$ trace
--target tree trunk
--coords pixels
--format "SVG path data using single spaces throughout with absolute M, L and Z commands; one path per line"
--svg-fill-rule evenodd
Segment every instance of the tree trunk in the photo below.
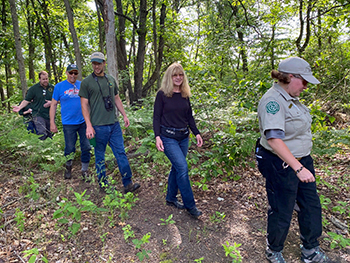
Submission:
M 37 19 L 37 23 L 41 32 L 44 44 L 45 60 L 45 68 L 48 74 L 50 80 L 51 76 L 51 57 L 49 51 L 50 49 L 49 44 L 46 38 L 46 32 L 45 32 L 42 24 L 42 20 L 41 16 L 37 10 L 38 8 L 35 4 L 34 0 L 31 0 L 32 6 Z
M 70 50 L 70 48 L 69 43 L 68 43 L 66 38 L 66 34 L 62 33 L 61 36 L 61 38 L 66 49 L 69 50 Z M 68 52 L 69 61 L 74 61 L 74 59 L 71 53 L 72 52 Z
M 136 102 L 140 99 L 142 98 L 142 90 L 143 76 L 144 64 L 146 44 L 147 25 L 147 13 L 148 15 L 147 6 L 147 0 L 140 0 L 140 10 L 139 8 L 140 14 L 139 20 L 138 39 L 138 47 L 135 68 L 134 80 L 135 84 L 134 88 L 135 96 L 134 100 L 130 103 Z
M 129 63 L 127 59 L 126 45 L 125 36 L 125 16 L 119 15 L 118 18 L 118 37 L 116 38 L 117 46 L 117 58 L 119 73 L 119 82 L 121 86 L 121 91 L 125 96 L 127 104 L 130 104 L 130 97 L 132 98 L 134 97 L 131 83 L 129 67 Z M 123 14 L 123 8 L 121 0 L 116 0 L 117 10 L 118 14 Z
M 271 69 L 275 69 L 275 32 L 276 28 L 275 23 L 273 26 L 272 24 L 272 28 L 271 45 L 271 59 L 270 57 L 271 65 Z
M 11 111 L 10 99 L 12 95 L 12 85 L 10 80 L 11 76 L 11 71 L 9 63 L 5 64 L 5 74 L 6 90 L 8 103 L 7 104 L 7 108 L 9 114 Z M 7 57 L 7 54 L 6 55 Z
M 115 18 L 114 11 L 113 0 L 104 0 L 103 5 L 103 13 L 105 29 L 106 37 L 106 47 L 107 63 L 108 73 L 112 76 L 114 77 L 118 84 L 118 73 L 116 45 L 115 24 Z
M 6 23 L 7 25 L 7 15 L 6 4 L 6 0 L 2 0 L 1 21 L 2 26 L 2 30 L 5 34 L 7 29 Z M 5 95 L 3 84 L 4 82 L 6 85 L 6 82 L 0 81 L 0 90 L 2 106 L 5 110 L 6 107 L 6 103 L 4 101 L 6 100 Z M 1 59 L 4 61 L 8 61 L 7 54 L 8 50 L 9 50 L 7 46 L 8 46 L 7 42 L 5 42 L 4 45 L 4 53 L 2 57 L 1 55 Z M 9 63 L 3 63 L 1 64 L 5 66 L 5 71 L 6 69 L 6 65 Z
M 64 3 L 66 8 L 69 25 L 69 30 L 70 30 L 73 42 L 73 45 L 75 54 L 76 64 L 79 70 L 78 79 L 78 80 L 82 80 L 82 61 L 80 51 L 79 44 L 75 28 L 74 24 L 73 13 L 69 0 L 64 0 Z
M 99 51 L 103 53 L 104 53 L 104 44 L 105 40 L 104 27 L 103 22 L 101 16 L 102 12 L 101 10 L 103 6 L 103 3 L 99 3 L 98 0 L 95 0 L 96 10 L 98 18 L 99 37 Z
M 158 45 L 156 50 L 154 51 L 156 55 L 155 56 L 155 69 L 150 78 L 144 86 L 142 92 L 142 97 L 146 97 L 150 89 L 154 84 L 157 80 L 159 80 L 163 58 L 163 54 L 165 42 L 164 37 L 165 22 L 166 14 L 166 5 L 162 4 L 159 21 L 160 27 L 159 38 L 157 41 L 157 34 L 153 34 L 156 39 L 154 39 L 154 43 L 158 41 Z M 156 21 L 153 22 L 156 23 Z M 156 28 L 153 29 L 156 30 Z
M 28 37 L 28 63 L 29 75 L 29 79 L 32 80 L 33 83 L 35 83 L 35 73 L 34 66 L 35 54 L 35 50 L 34 39 L 36 38 L 34 32 L 34 21 L 33 17 L 31 13 L 31 9 L 29 7 L 29 0 L 26 0 L 27 9 L 26 10 L 27 17 Z
M 1 102 L 2 108 L 5 108 L 6 106 L 5 102 L 4 104 L 5 99 L 5 95 L 3 87 L 3 82 L 0 82 L 0 92 Z
M 17 60 L 18 62 L 19 72 L 21 83 L 22 94 L 23 98 L 25 97 L 27 89 L 26 75 L 25 71 L 24 60 L 22 52 L 21 38 L 20 37 L 18 21 L 16 6 L 16 1 L 14 0 L 9 0 L 11 9 L 11 12 L 13 27 L 15 41 Z
M 296 41 L 296 46 L 298 50 L 299 54 L 300 57 L 305 50 L 309 43 L 311 33 L 310 26 L 310 15 L 312 8 L 311 1 L 308 1 L 307 9 L 306 14 L 306 34 L 305 41 L 303 45 L 301 45 L 301 41 L 303 37 L 304 31 L 304 27 L 303 8 L 303 0 L 300 0 L 299 9 L 299 18 L 300 26 L 299 35 Z

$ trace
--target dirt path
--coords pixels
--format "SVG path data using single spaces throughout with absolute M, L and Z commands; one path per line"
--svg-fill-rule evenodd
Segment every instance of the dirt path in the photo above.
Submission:
M 192 219 L 186 211 L 176 209 L 165 205 L 165 194 L 166 176 L 155 176 L 141 180 L 142 186 L 138 193 L 139 200 L 129 213 L 129 218 L 123 222 L 117 218 L 114 226 L 110 228 L 108 218 L 102 215 L 98 217 L 83 214 L 80 232 L 70 240 L 61 235 L 60 228 L 52 216 L 57 207 L 51 204 L 36 210 L 37 205 L 50 201 L 42 197 L 36 202 L 23 199 L 12 202 L 22 196 L 18 191 L 25 181 L 24 177 L 13 167 L 2 165 L 1 169 L 3 173 L 0 180 L 1 201 L 0 205 L 4 213 L 0 225 L 7 224 L 6 228 L 0 230 L 0 262 L 27 262 L 29 257 L 24 258 L 22 251 L 36 247 L 51 262 L 140 262 L 136 254 L 142 250 L 137 250 L 131 241 L 125 242 L 123 227 L 129 224 L 137 240 L 150 233 L 149 242 L 142 247 L 148 251 L 149 258 L 142 262 L 161 262 L 165 263 L 176 262 L 233 262 L 230 258 L 225 256 L 225 251 L 222 244 L 241 244 L 238 250 L 243 258 L 241 262 L 266 262 L 264 255 L 266 227 L 266 198 L 263 179 L 257 170 L 252 168 L 236 168 L 235 174 L 243 176 L 240 180 L 225 182 L 218 178 L 209 182 L 207 192 L 193 187 L 198 207 L 203 213 L 199 220 Z M 103 193 L 99 191 L 96 183 L 86 183 L 81 181 L 79 177 L 78 165 L 75 165 L 73 180 L 63 181 L 61 174 L 35 174 L 34 177 L 42 186 L 49 182 L 54 185 L 49 194 L 59 193 L 58 197 L 72 196 L 73 192 L 81 193 L 86 189 L 91 201 L 102 207 Z M 300 262 L 299 235 L 296 218 L 294 214 L 284 253 L 287 262 Z M 321 239 L 321 246 L 335 262 L 343 263 L 350 262 L 350 248 L 329 250 L 329 241 Z M 20 233 L 14 222 L 8 223 L 13 217 L 16 207 L 28 208 L 25 213 L 25 231 Z M 328 188 L 324 186 L 319 189 L 321 195 L 329 196 L 334 193 Z M 161 219 L 166 219 L 173 214 L 174 224 L 163 225 Z M 216 212 L 226 216 L 222 219 L 212 217 Z M 330 224 L 324 231 L 336 230 L 334 226 Z M 344 167 L 348 175 L 350 167 Z M 348 199 L 349 193 L 343 193 Z M 340 193 L 339 198 L 345 198 Z

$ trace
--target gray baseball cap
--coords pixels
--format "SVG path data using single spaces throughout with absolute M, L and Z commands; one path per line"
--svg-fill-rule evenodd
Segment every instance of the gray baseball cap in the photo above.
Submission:
M 311 68 L 308 62 L 298 57 L 291 57 L 284 60 L 279 63 L 278 71 L 285 73 L 293 74 L 297 74 L 301 76 L 303 79 L 312 84 L 319 84 L 320 82 L 319 80 L 315 78 L 312 74 Z
M 103 63 L 105 60 L 104 54 L 100 52 L 94 52 L 91 56 L 91 62 L 94 62 Z

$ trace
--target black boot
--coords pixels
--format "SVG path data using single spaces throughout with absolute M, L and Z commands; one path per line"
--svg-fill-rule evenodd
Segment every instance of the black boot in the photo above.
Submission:
M 71 175 L 72 165 L 68 166 L 67 164 L 66 167 L 66 168 L 64 176 L 65 179 L 71 179 Z

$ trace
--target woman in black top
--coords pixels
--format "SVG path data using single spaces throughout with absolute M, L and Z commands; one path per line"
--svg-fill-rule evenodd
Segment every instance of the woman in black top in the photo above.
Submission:
M 186 75 L 181 65 L 177 63 L 173 63 L 167 69 L 163 78 L 160 90 L 158 91 L 154 105 L 153 126 L 156 139 L 156 146 L 159 151 L 163 151 L 170 161 L 172 165 L 168 180 L 168 184 L 166 200 L 166 204 L 181 209 L 186 209 L 190 214 L 196 218 L 203 213 L 197 209 L 192 191 L 188 174 L 188 167 L 186 158 L 189 142 L 189 127 L 196 137 L 198 147 L 202 146 L 203 142 L 202 138 L 196 126 L 192 113 L 191 104 L 189 98 L 191 94 Z M 179 189 L 184 203 L 182 204 L 177 199 L 177 195 Z

